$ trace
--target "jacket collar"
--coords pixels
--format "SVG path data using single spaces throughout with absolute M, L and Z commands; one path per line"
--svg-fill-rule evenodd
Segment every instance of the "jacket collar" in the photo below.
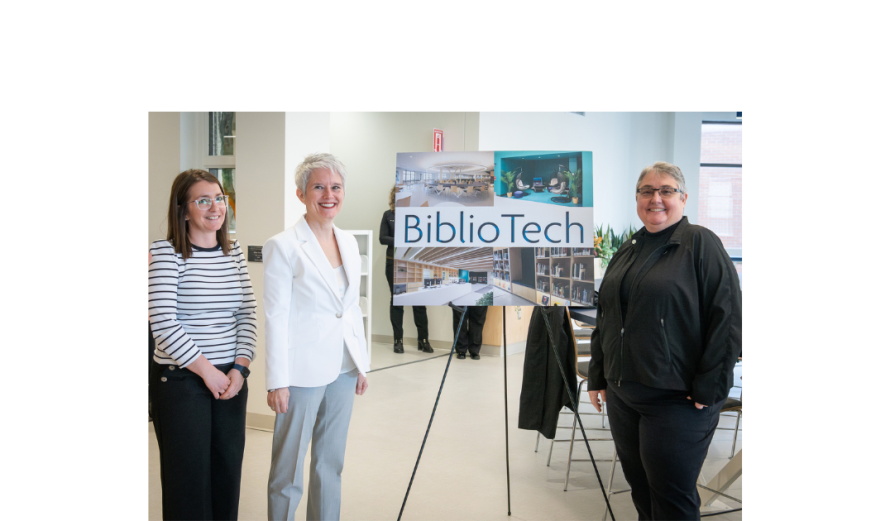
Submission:
M 316 267 L 329 290 L 338 301 L 342 302 L 337 286 L 336 279 L 336 273 L 328 260 L 317 239 L 307 222 L 304 214 L 294 227 L 294 230 L 300 243 L 302 249 L 310 260 Z M 342 249 L 342 242 L 340 238 L 340 230 L 334 226 L 334 232 L 341 249 L 341 258 L 344 263 L 344 269 L 347 273 L 347 280 L 349 280 L 349 269 L 346 265 L 346 260 L 348 256 L 343 254 Z M 354 284 L 349 284 L 350 287 Z
M 681 238 L 686 229 L 689 225 L 687 216 L 683 216 L 676 229 L 672 233 L 669 242 L 671 244 L 681 244 Z

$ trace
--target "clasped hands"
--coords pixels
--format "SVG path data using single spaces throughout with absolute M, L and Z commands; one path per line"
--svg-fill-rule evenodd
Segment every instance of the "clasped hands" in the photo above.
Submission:
M 240 371 L 236 369 L 231 369 L 227 374 L 214 368 L 209 374 L 203 377 L 205 384 L 216 399 L 226 400 L 236 396 L 243 386 L 244 378 Z

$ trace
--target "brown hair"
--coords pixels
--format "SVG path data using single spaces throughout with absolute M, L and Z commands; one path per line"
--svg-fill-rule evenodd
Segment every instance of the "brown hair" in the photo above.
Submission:
M 188 259 L 192 252 L 192 245 L 188 238 L 189 223 L 185 218 L 187 214 L 189 192 L 192 186 L 201 181 L 205 181 L 217 184 L 224 195 L 224 190 L 218 179 L 207 171 L 198 169 L 189 169 L 179 174 L 174 180 L 171 190 L 167 218 L 168 224 L 167 239 L 173 246 L 175 252 L 181 254 L 183 260 Z M 221 247 L 224 254 L 228 255 L 231 247 L 228 235 L 227 211 L 221 227 L 216 233 L 216 238 Z
M 394 211 L 395 207 L 395 196 L 398 191 L 398 186 L 394 185 L 389 195 L 389 206 L 391 211 Z

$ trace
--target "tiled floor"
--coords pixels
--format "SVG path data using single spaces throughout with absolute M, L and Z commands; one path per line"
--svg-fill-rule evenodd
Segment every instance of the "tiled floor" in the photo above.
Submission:
M 403 515 L 404 520 L 598 520 L 606 507 L 590 462 L 573 462 L 568 491 L 562 491 L 569 443 L 557 443 L 550 467 L 546 466 L 549 442 L 542 439 L 539 451 L 535 453 L 536 432 L 516 428 L 523 362 L 522 353 L 507 357 L 509 424 L 510 470 L 512 517 L 507 517 L 507 487 L 505 457 L 503 358 L 483 356 L 481 361 L 453 359 L 420 465 Z M 448 359 L 439 349 L 429 360 L 371 372 L 369 393 L 356 399 L 348 440 L 341 515 L 342 520 L 391 520 L 397 518 Z M 248 429 L 242 479 L 240 519 L 266 519 L 266 493 L 272 433 Z M 151 424 L 149 450 L 149 519 L 162 519 L 157 447 Z M 705 479 L 711 478 L 728 460 L 733 431 L 717 431 L 704 467 Z M 612 506 L 617 520 L 637 519 L 628 494 L 613 497 Z M 593 442 L 592 449 L 596 458 L 612 458 L 611 442 Z M 374 351 L 375 367 L 389 366 L 383 351 L 390 346 L 380 344 Z M 398 360 L 420 360 L 422 353 L 406 347 L 405 355 L 392 355 Z M 727 491 L 731 496 L 742 497 L 742 479 Z M 741 511 L 709 519 L 742 520 Z M 601 476 L 608 479 L 609 463 L 597 463 Z M 305 519 L 305 497 L 297 511 L 296 520 Z M 616 488 L 627 487 L 619 471 L 616 475 Z M 721 426 L 734 426 L 734 420 L 728 417 L 721 421 Z M 571 417 L 565 414 L 560 424 L 571 425 Z M 559 437 L 568 437 L 568 430 L 560 429 Z M 589 437 L 598 436 L 597 431 L 590 431 Z M 576 449 L 575 458 L 584 457 Z M 742 447 L 740 431 L 738 448 Z

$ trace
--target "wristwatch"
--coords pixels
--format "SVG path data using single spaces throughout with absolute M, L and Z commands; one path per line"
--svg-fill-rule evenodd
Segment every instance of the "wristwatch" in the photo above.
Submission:
M 236 370 L 237 370 L 242 374 L 243 378 L 247 379 L 250 373 L 250 369 L 239 364 L 235 364 L 231 367 Z

